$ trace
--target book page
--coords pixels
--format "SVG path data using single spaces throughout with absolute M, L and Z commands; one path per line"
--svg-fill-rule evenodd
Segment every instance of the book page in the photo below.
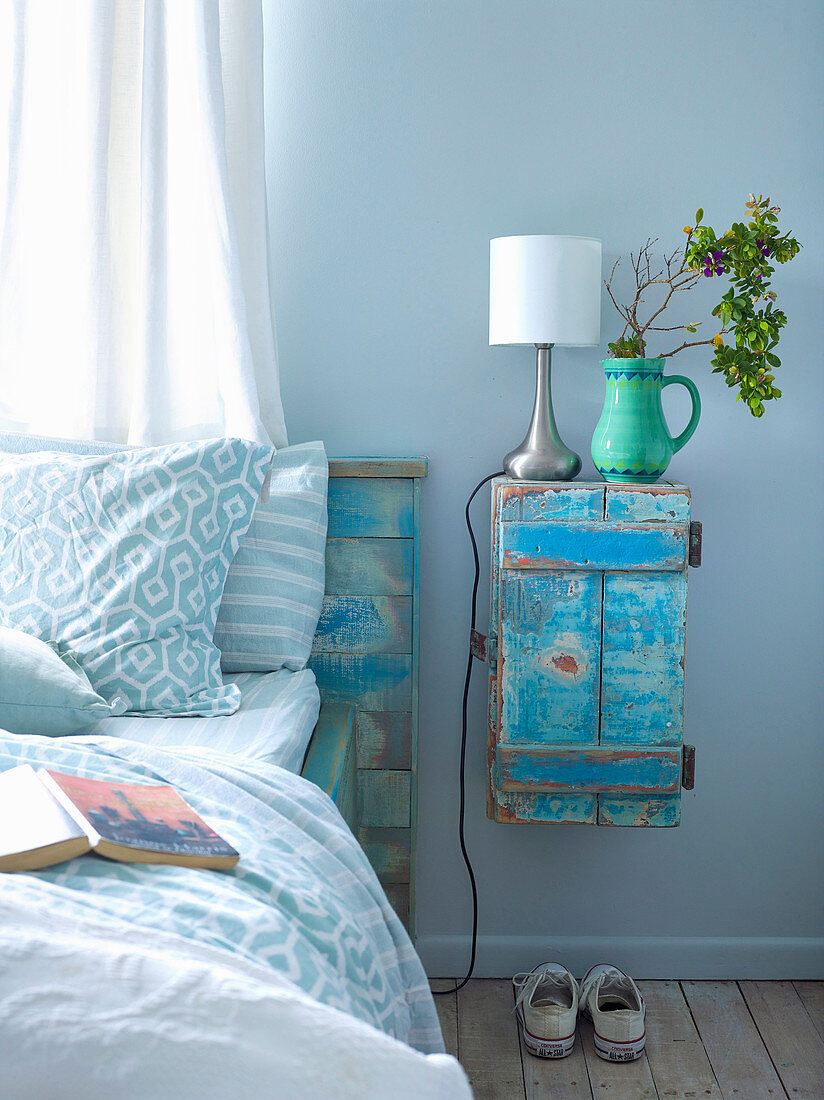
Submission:
M 39 848 L 84 836 L 85 832 L 55 799 L 40 781 L 31 765 L 21 765 L 0 774 L 0 857 Z

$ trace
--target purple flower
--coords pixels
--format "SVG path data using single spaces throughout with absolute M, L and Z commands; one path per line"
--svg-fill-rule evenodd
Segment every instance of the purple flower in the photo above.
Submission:
M 759 240 L 756 240 L 756 245 L 759 249 L 764 257 L 768 257 L 770 255 L 770 251 L 769 247 Z
M 725 273 L 726 269 L 721 262 L 724 258 L 724 253 L 719 250 L 715 250 L 703 261 L 704 265 L 703 273 L 705 277 L 709 277 Z

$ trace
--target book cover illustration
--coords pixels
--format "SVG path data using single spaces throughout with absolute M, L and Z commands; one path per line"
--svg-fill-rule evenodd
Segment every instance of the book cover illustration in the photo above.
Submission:
M 191 856 L 237 856 L 237 852 L 206 824 L 173 788 L 167 785 L 121 784 L 85 778 L 48 770 L 48 774 L 105 841 L 132 848 Z

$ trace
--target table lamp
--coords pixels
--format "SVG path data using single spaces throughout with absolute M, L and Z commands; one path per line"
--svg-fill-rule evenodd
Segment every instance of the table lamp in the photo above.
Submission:
M 503 466 L 508 476 L 520 480 L 572 480 L 581 468 L 581 458 L 562 443 L 557 431 L 551 399 L 550 376 L 551 350 L 554 345 L 589 346 L 600 344 L 601 240 L 587 237 L 550 235 L 503 236 L 490 241 L 490 345 L 536 345 L 537 368 L 535 400 L 529 431 L 520 445 L 504 457 Z

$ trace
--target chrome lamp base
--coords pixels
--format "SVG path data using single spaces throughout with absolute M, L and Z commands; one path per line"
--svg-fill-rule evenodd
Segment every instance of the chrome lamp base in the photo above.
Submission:
M 556 481 L 568 481 L 573 479 L 581 470 L 581 457 L 564 445 L 559 437 L 552 408 L 550 383 L 551 345 L 538 344 L 537 349 L 536 388 L 534 407 L 528 432 L 521 444 L 506 455 L 503 461 L 503 469 L 509 477 L 518 480 Z

